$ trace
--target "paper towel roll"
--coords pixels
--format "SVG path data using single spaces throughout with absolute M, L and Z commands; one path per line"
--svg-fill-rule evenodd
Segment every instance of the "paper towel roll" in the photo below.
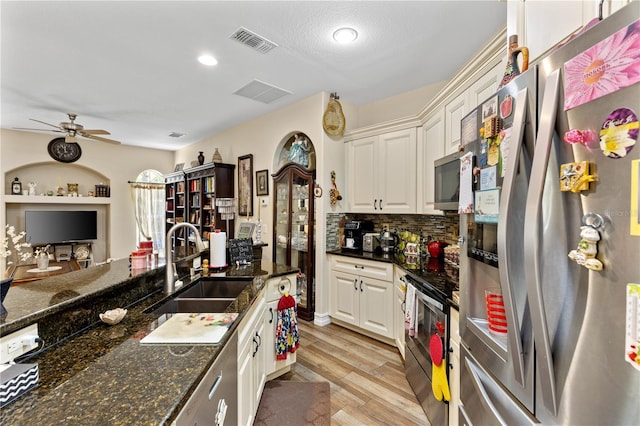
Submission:
M 227 266 L 226 257 L 226 232 L 211 232 L 210 235 L 210 268 L 219 268 Z

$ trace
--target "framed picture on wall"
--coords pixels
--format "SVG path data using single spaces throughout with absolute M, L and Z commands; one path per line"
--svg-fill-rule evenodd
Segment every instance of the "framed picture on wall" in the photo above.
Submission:
M 264 169 L 266 170 L 261 170 L 256 172 L 256 196 L 265 196 L 269 195 L 268 173 L 268 169 Z
M 253 158 L 252 153 L 244 156 L 238 157 L 238 212 L 239 216 L 252 216 L 253 206 Z

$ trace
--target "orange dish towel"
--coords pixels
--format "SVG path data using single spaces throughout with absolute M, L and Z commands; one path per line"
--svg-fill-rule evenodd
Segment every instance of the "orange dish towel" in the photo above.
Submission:
M 286 360 L 289 353 L 294 353 L 299 346 L 300 339 L 299 334 L 297 318 L 297 306 L 294 298 L 287 293 L 279 300 L 278 306 L 276 336 L 276 360 Z

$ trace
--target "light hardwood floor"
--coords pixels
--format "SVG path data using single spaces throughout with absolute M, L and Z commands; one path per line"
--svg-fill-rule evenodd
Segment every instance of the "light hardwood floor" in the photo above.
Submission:
M 401 356 L 396 348 L 333 324 L 322 327 L 300 320 L 301 345 L 297 352 L 297 362 L 291 371 L 278 379 L 287 380 L 312 381 L 329 381 L 331 390 L 331 425 L 430 425 L 405 377 L 404 364 Z

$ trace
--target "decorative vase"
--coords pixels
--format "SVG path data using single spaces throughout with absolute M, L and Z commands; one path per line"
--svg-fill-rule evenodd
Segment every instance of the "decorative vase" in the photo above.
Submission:
M 0 321 L 4 321 L 8 314 L 6 309 L 3 304 L 3 302 L 9 290 L 11 284 L 13 280 L 13 277 L 7 279 L 3 279 L 0 283 Z
M 200 151 L 198 157 L 197 157 L 199 165 L 203 165 L 204 163 L 205 158 L 202 151 Z
M 36 259 L 37 266 L 39 270 L 46 270 L 48 269 L 49 261 L 49 257 L 45 255 L 43 256 L 38 256 Z
M 220 153 L 219 154 L 218 148 L 215 148 L 215 151 L 212 159 L 214 163 L 222 163 L 223 161 L 223 160 Z
M 503 87 L 521 73 L 528 69 L 529 61 L 529 51 L 527 47 L 522 46 L 518 46 L 518 35 L 510 35 L 509 40 L 508 55 L 506 68 L 501 82 L 499 88 Z M 522 68 L 521 70 L 518 64 L 518 56 L 522 54 Z

